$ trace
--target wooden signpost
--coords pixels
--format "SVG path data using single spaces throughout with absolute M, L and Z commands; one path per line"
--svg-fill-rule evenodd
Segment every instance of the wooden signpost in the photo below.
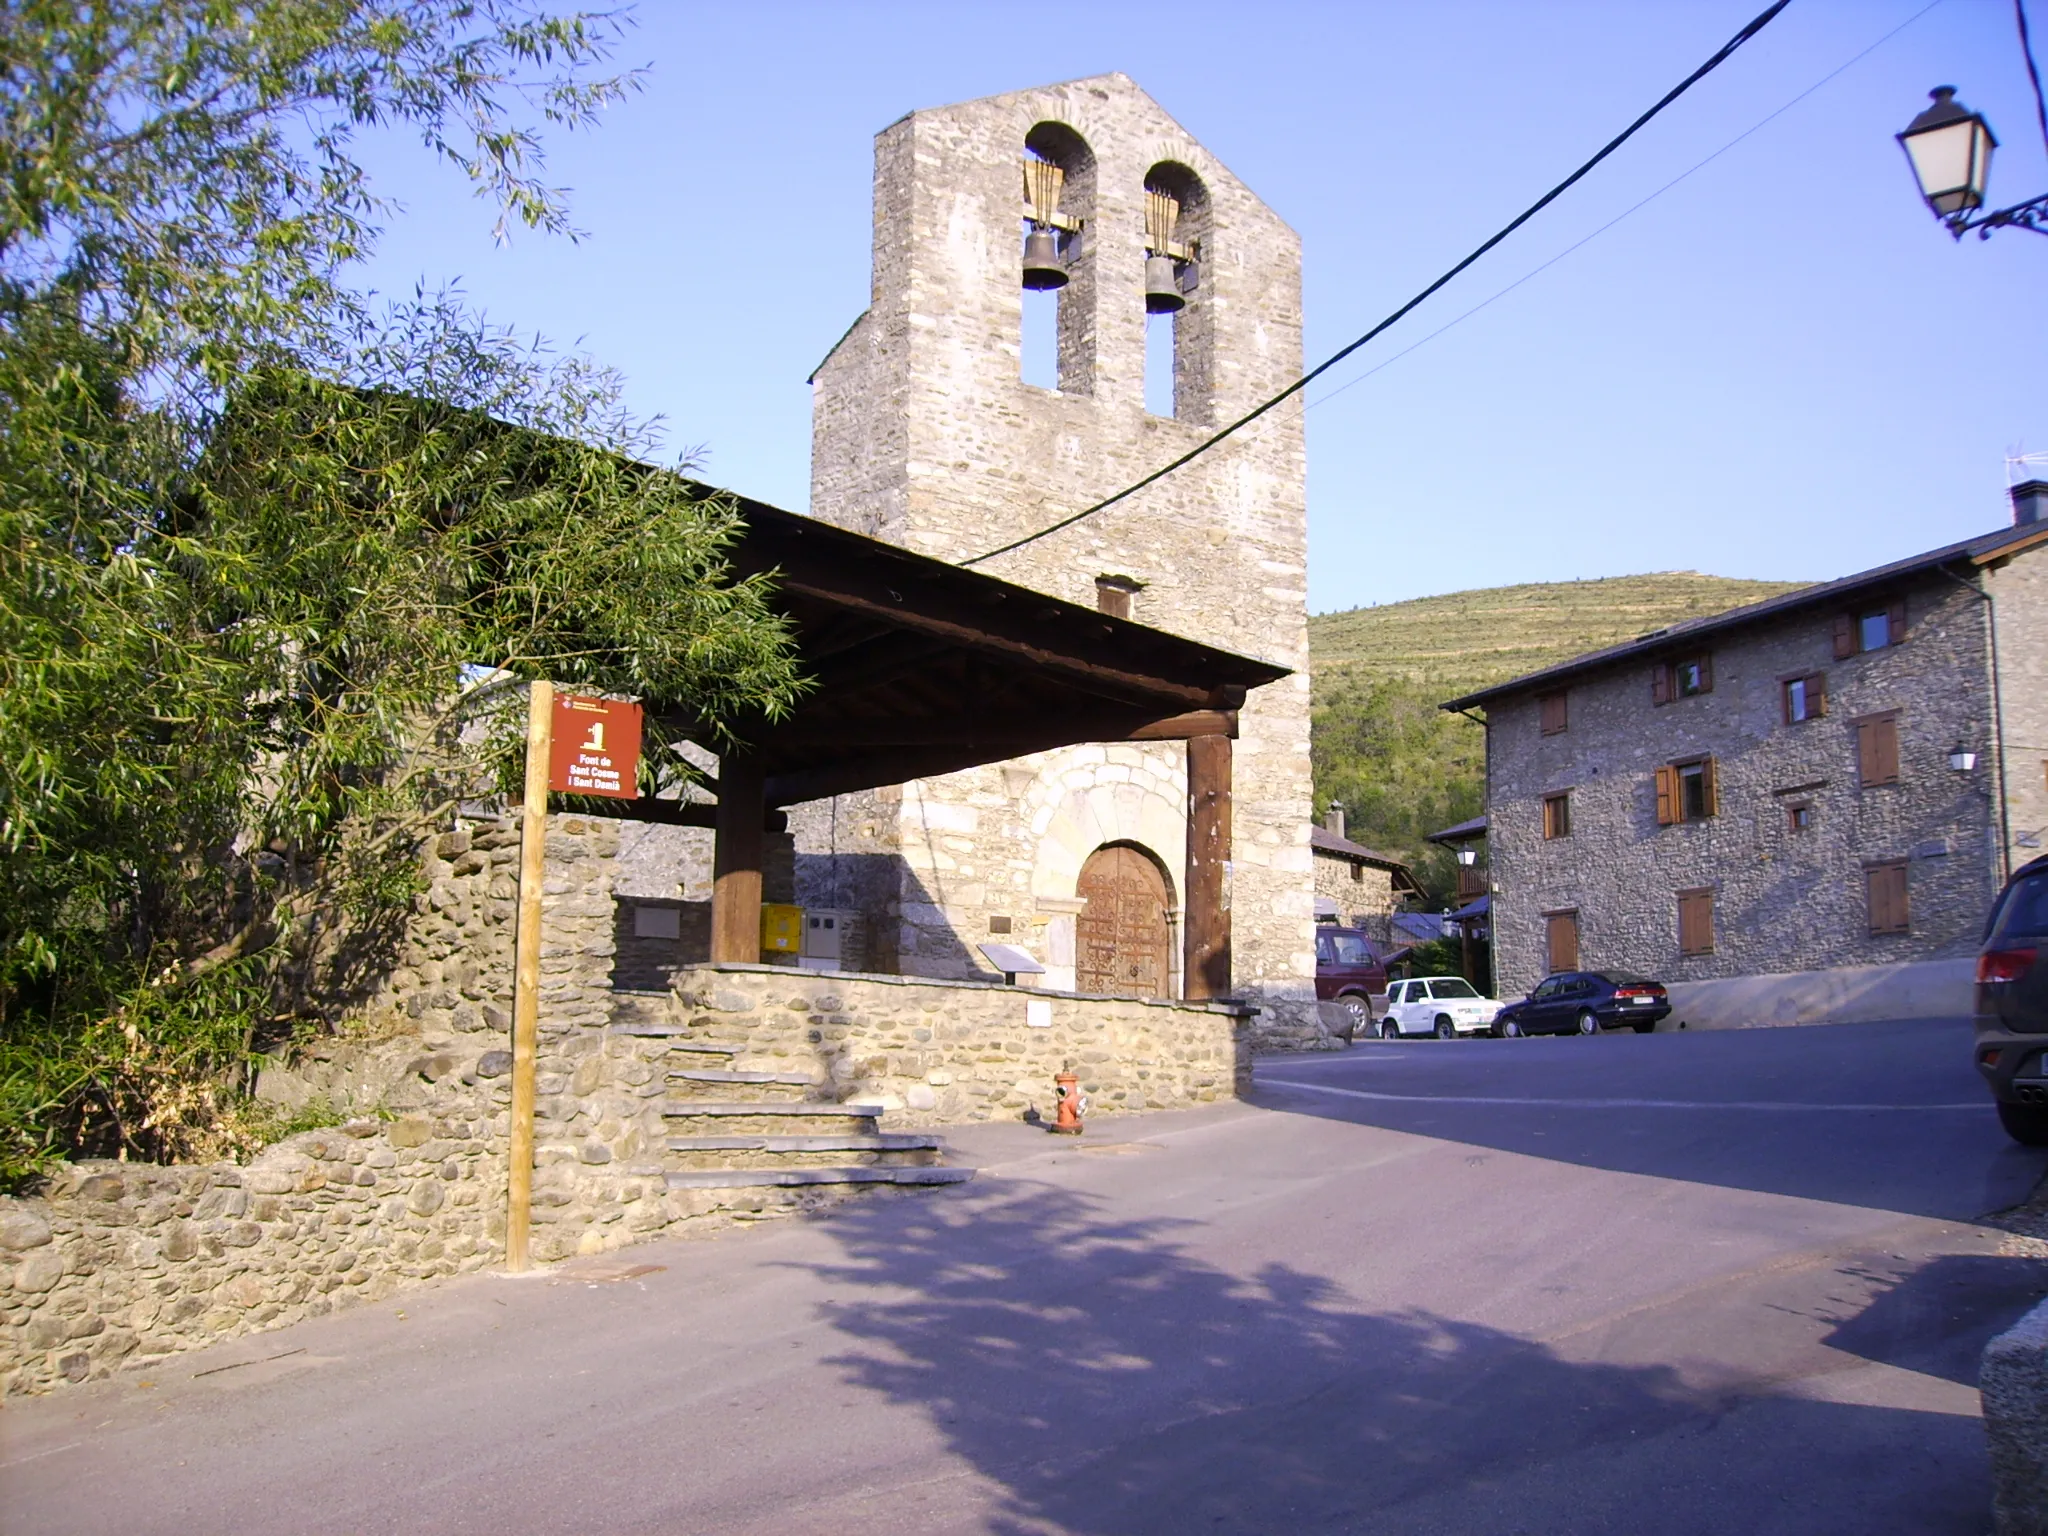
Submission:
M 530 685 L 516 938 L 506 1245 L 506 1270 L 516 1273 L 528 1270 L 533 1165 L 537 1032 L 547 800 L 549 791 L 630 799 L 638 797 L 637 779 L 643 713 L 639 704 L 558 694 L 547 680 Z

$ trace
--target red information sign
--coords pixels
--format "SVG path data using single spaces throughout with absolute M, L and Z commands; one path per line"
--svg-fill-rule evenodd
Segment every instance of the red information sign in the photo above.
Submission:
M 630 799 L 638 799 L 637 775 L 642 733 L 642 709 L 638 703 L 557 694 L 554 703 L 549 788 L 556 792 Z

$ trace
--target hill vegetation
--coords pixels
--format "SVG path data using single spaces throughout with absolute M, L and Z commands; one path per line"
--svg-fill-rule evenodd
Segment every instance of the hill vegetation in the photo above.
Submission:
M 1312 616 L 1309 625 L 1313 696 L 1312 754 L 1318 815 L 1334 800 L 1344 803 L 1352 839 L 1410 862 L 1436 904 L 1448 899 L 1456 883 L 1448 853 L 1426 842 L 1427 833 L 1480 814 L 1484 807 L 1484 733 L 1474 720 L 1440 711 L 1440 702 L 1687 619 L 1763 600 L 1805 583 L 1741 580 L 1683 571 L 1560 583 L 1539 583 L 1484 589 Z

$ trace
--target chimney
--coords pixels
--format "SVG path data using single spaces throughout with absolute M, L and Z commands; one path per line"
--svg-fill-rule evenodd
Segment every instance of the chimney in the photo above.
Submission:
M 2009 492 L 2015 525 L 2024 526 L 2048 523 L 2048 483 L 2038 479 L 2031 479 L 2011 487 Z
M 1343 838 L 1347 836 L 1345 807 L 1341 801 L 1331 800 L 1328 805 L 1325 821 L 1325 829 L 1336 837 Z
M 1096 579 L 1096 604 L 1098 611 L 1113 617 L 1130 619 L 1132 595 L 1145 584 L 1129 576 L 1114 574 L 1101 574 Z

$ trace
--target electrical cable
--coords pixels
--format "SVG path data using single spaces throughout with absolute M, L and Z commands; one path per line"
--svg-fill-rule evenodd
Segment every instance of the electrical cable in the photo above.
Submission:
M 2022 50 L 2037 103 L 2037 114 L 2043 135 L 2044 147 L 2048 147 L 2048 97 L 2044 97 L 2041 78 L 2034 58 L 2023 0 L 2013 0 Z
M 1791 0 L 1775 0 L 1710 57 L 1572 173 L 1434 281 L 1364 334 L 1272 397 L 1211 435 L 1197 446 L 1124 489 L 1046 527 L 961 562 L 971 567 L 1050 535 L 1114 505 L 1166 477 L 1305 389 L 1311 382 L 1400 321 L 1570 189 L 1693 86 L 1716 69 L 1783 11 Z
M 1628 218 L 1715 161 L 1834 80 L 1947 0 L 1933 0 L 1802 92 L 1697 163 L 1507 286 L 1368 370 L 1304 404 L 1304 411 L 1321 405 L 1371 377 L 1496 302 Z

